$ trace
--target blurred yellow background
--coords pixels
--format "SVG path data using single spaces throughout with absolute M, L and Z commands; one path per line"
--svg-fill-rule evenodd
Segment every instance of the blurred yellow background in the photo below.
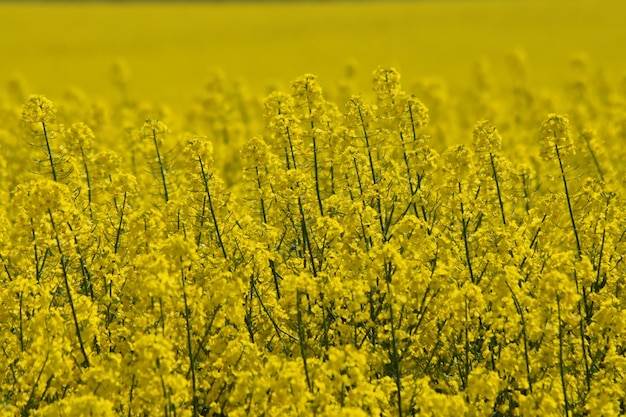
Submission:
M 626 55 L 620 52 L 626 43 L 626 3 L 603 1 L 426 1 L 392 3 L 341 3 L 201 4 L 197 3 L 69 4 L 16 3 L 0 4 L 0 80 L 4 82 L 18 72 L 25 77 L 33 91 L 55 97 L 69 86 L 75 86 L 89 94 L 109 97 L 111 88 L 110 74 L 113 63 L 120 57 L 127 62 L 132 71 L 131 94 L 153 100 L 176 104 L 187 103 L 201 89 L 212 69 L 221 68 L 231 78 L 242 78 L 256 92 L 265 93 L 268 87 L 285 85 L 298 75 L 313 72 L 324 87 L 341 77 L 348 62 L 358 62 L 357 81 L 367 90 L 371 72 L 380 65 L 397 67 L 407 82 L 424 77 L 440 77 L 455 87 L 470 82 L 476 60 L 483 58 L 489 61 L 494 72 L 504 71 L 507 53 L 518 47 L 527 55 L 531 70 L 530 79 L 537 85 L 558 87 L 572 54 L 586 52 L 596 66 L 610 69 L 608 77 L 618 77 L 626 67 Z

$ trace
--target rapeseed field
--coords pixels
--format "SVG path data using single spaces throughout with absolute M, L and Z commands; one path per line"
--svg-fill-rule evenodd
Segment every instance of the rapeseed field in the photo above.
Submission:
M 412 3 L 130 4 L 0 3 L 0 318 L 0 416 L 331 416 L 616 416 L 626 414 L 626 104 L 625 7 L 617 2 L 428 1 Z

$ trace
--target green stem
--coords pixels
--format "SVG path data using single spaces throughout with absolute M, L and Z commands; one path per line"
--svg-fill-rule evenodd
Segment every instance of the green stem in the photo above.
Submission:
M 586 137 L 585 140 L 587 147 L 594 162 L 595 166 L 602 181 L 604 181 L 604 176 L 598 160 L 594 152 L 588 139 Z
M 153 129 L 153 140 L 155 148 L 159 166 L 164 192 L 164 198 L 166 203 L 169 201 L 169 197 L 166 180 L 166 174 L 158 144 L 156 130 Z
M 324 217 L 324 212 L 320 188 L 319 170 L 318 163 L 318 152 L 316 138 L 314 135 L 312 139 L 313 143 L 314 169 L 316 194 L 320 211 L 320 215 Z M 311 122 L 312 127 L 314 122 Z
M 532 393 L 532 384 L 530 364 L 529 356 L 528 343 L 528 339 L 526 329 L 526 323 L 523 309 L 515 293 L 512 288 L 506 280 L 505 282 L 511 293 L 517 311 L 520 316 L 522 325 L 522 333 L 524 345 L 524 352 L 525 364 L 527 376 L 527 380 L 529 387 L 530 392 Z
M 185 315 L 185 321 L 188 353 L 190 364 L 190 369 L 192 384 L 192 395 L 193 417 L 198 417 L 199 415 L 198 408 L 199 410 L 196 381 L 195 360 L 193 353 L 191 319 L 191 311 L 189 307 L 185 288 L 186 280 L 184 271 L 181 267 L 181 277 Z
M 87 367 L 91 366 L 86 352 L 76 311 L 69 282 L 67 259 L 63 252 L 51 209 L 48 209 L 49 216 L 57 245 L 61 259 L 62 272 L 66 291 L 71 310 L 77 336 L 79 343 L 80 349 L 84 359 L 82 366 Z
M 318 153 L 316 137 L 313 133 L 315 128 L 312 114 L 312 109 L 310 101 L 308 94 L 307 95 L 307 101 L 309 113 L 310 122 L 312 138 L 313 148 L 314 165 L 315 183 L 316 193 L 321 216 L 324 216 L 324 212 L 321 195 L 320 188 L 319 172 L 318 159 Z M 308 85 L 306 88 L 308 89 Z
M 52 152 L 49 139 L 46 128 L 45 122 L 42 122 L 43 131 L 46 145 L 46 150 L 49 160 L 51 167 L 53 178 L 55 182 L 59 180 L 58 179 L 55 166 Z
M 116 237 L 114 247 L 114 252 L 116 255 L 119 249 L 121 237 L 122 233 L 124 217 L 125 208 L 127 197 L 127 193 L 125 192 L 124 194 L 122 206 L 120 212 L 120 218 L 118 224 L 118 226 L 116 232 Z
M 492 153 L 489 153 L 492 168 L 493 176 L 495 181 L 497 192 L 501 213 L 503 224 L 506 225 L 506 221 L 504 208 L 503 203 L 497 172 L 495 165 L 494 158 Z
M 19 336 L 21 352 L 24 352 L 25 348 L 24 338 L 23 321 L 23 293 L 22 290 L 19 294 Z
M 277 299 L 280 299 L 281 295 L 280 294 L 279 282 L 278 280 L 279 278 L 274 261 L 270 259 L 269 264 L 272 274 L 274 282 L 275 290 Z M 264 199 L 261 194 L 260 200 L 261 216 L 262 214 L 263 223 L 268 224 L 267 213 Z M 260 193 L 262 190 L 262 185 L 261 181 L 258 167 L 255 167 L 256 176 L 257 180 L 257 186 Z M 268 247 L 269 250 L 269 244 Z
M 296 295 L 297 307 L 297 316 L 298 336 L 301 356 L 302 356 L 305 375 L 307 386 L 310 392 L 313 392 L 313 388 L 309 373 L 307 361 L 306 350 L 306 346 L 304 326 L 301 309 L 301 303 L 300 299 L 302 294 L 298 290 Z
M 369 163 L 373 184 L 375 187 L 378 183 L 375 170 L 375 169 L 369 137 L 362 112 L 360 106 L 357 105 L 359 116 L 365 139 Z M 376 205 L 381 232 L 383 238 L 383 242 L 387 240 L 385 227 L 383 221 L 382 209 L 382 205 L 380 196 L 380 192 L 376 189 Z
M 91 207 L 92 199 L 92 192 L 91 181 L 86 157 L 82 146 L 80 146 L 80 150 L 82 157 L 84 170 L 85 170 L 87 186 L 88 188 L 88 200 L 90 212 L 90 215 L 93 219 L 93 211 Z
M 403 158 L 404 159 L 409 186 L 411 199 L 415 196 L 416 192 L 413 185 L 412 179 L 412 175 L 408 156 L 406 152 L 406 147 L 404 139 L 404 136 L 402 132 L 400 132 L 400 136 L 402 148 Z M 414 201 L 410 204 L 413 208 L 416 217 L 420 218 L 419 217 L 417 206 Z M 410 109 L 410 104 L 409 107 Z
M 469 246 L 468 237 L 468 228 L 469 220 L 466 221 L 463 203 L 461 200 L 460 205 L 462 225 L 462 232 L 464 244 L 466 259 L 470 276 L 471 282 L 475 284 L 475 280 L 472 265 Z M 462 199 L 462 192 L 461 183 L 458 183 L 459 187 L 459 194 Z
M 565 173 L 558 145 L 555 144 L 555 148 L 557 157 L 558 158 L 561 175 L 563 182 L 569 213 L 575 237 L 578 256 L 580 258 L 582 258 L 582 251 L 579 237 L 572 206 Z
M 464 301 L 465 303 L 465 315 L 464 338 L 464 361 L 465 373 L 463 381 L 466 389 L 467 387 L 470 371 L 469 348 L 470 350 L 469 343 L 469 306 L 467 296 Z
M 558 145 L 555 144 L 556 153 L 559 163 L 560 170 L 563 182 L 569 213 L 575 237 L 578 257 L 579 260 L 582 259 L 582 252 L 581 245 L 577 228 L 575 221 L 574 215 L 565 174 L 560 154 Z M 580 317 L 579 320 L 581 343 L 582 347 L 583 362 L 585 366 L 586 379 L 588 390 L 590 389 L 590 374 L 587 357 L 587 350 L 585 340 L 585 331 L 583 310 L 580 299 L 577 304 L 578 312 Z M 582 290 L 582 301 L 585 312 L 586 311 L 588 304 L 586 289 L 583 285 Z M 577 291 L 580 291 L 576 271 L 574 271 L 574 275 Z
M 556 295 L 558 319 L 559 325 L 559 332 L 558 336 L 559 340 L 559 367 L 563 393 L 564 399 L 564 412 L 566 417 L 570 416 L 569 415 L 569 405 L 567 393 L 567 387 L 563 356 L 563 327 L 561 319 L 561 314 L 560 297 L 558 293 Z
M 253 290 L 256 296 L 263 311 L 267 316 L 275 330 L 277 336 L 283 345 L 285 353 L 289 353 L 281 335 L 283 334 L 293 341 L 298 341 L 295 337 L 281 328 L 280 327 L 272 316 L 270 312 L 265 305 L 259 292 L 256 286 L 253 281 Z
M 196 245 L 199 247 L 201 243 L 202 237 L 202 232 L 203 230 L 206 211 L 206 207 L 207 199 L 206 194 L 203 198 L 202 209 L 201 214 L 199 220 L 198 234 L 196 240 Z
M 208 201 L 211 214 L 219 246 L 222 252 L 223 258 L 227 259 L 228 257 L 222 238 L 217 219 L 213 204 L 209 186 L 209 181 L 208 176 L 205 170 L 203 162 L 201 158 L 198 158 L 199 163 L 201 171 L 201 174 L 206 194 Z
M 35 393 L 39 384 L 39 382 L 46 366 L 49 358 L 49 353 L 47 353 L 42 366 L 38 373 L 33 385 L 28 399 L 25 406 L 22 410 L 21 415 L 22 417 L 26 417 L 30 415 L 30 410 L 36 407 Z
M 303 205 L 301 197 L 298 197 L 298 204 L 301 220 L 301 228 L 303 239 L 303 250 L 305 255 L 308 252 L 311 264 L 312 272 L 314 277 L 317 277 L 317 269 L 315 265 L 315 259 L 313 254 L 312 247 L 305 216 Z
M 398 416 L 403 417 L 402 400 L 402 393 L 401 372 L 400 363 L 394 318 L 394 312 L 392 300 L 393 298 L 391 293 L 390 284 L 391 279 L 390 274 L 391 265 L 388 266 L 387 273 L 388 277 L 387 282 L 387 291 L 389 295 L 389 300 L 388 305 L 389 309 L 392 343 L 391 359 L 394 369 L 394 378 L 396 386 L 397 394 L 396 393 L 398 404 Z
M 133 400 L 136 376 L 133 373 L 131 380 L 130 388 L 129 393 L 128 412 L 128 416 L 126 417 L 131 417 L 132 405 Z

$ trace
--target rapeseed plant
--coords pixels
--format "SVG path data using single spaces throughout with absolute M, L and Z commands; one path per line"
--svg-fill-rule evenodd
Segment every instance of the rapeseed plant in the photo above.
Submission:
M 568 116 L 555 113 L 527 81 L 524 58 L 518 54 L 511 57 L 512 90 L 498 91 L 497 80 L 484 65 L 477 68 L 475 86 L 462 100 L 462 115 L 452 109 L 444 86 L 430 81 L 407 93 L 397 69 L 380 67 L 372 75 L 373 95 L 354 95 L 354 86 L 327 93 L 313 74 L 296 78 L 288 91 L 273 91 L 263 101 L 217 73 L 186 118 L 162 107 L 132 101 L 128 69 L 118 63 L 113 75 L 120 102 L 99 104 L 76 92 L 55 103 L 42 96 L 27 96 L 17 84 L 1 107 L 0 246 L 1 415 L 201 416 L 286 415 L 410 416 L 624 415 L 626 359 L 625 283 L 626 227 L 623 198 L 625 173 L 622 165 L 624 118 L 612 97 L 624 92 L 595 90 L 581 60 L 565 94 L 573 96 Z M 457 135 L 468 140 L 446 147 Z

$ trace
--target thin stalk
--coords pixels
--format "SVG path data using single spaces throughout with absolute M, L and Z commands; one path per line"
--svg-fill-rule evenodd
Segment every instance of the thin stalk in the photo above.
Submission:
M 213 325 L 217 316 L 218 312 L 222 309 L 222 305 L 218 304 L 216 308 L 214 308 L 211 318 L 205 326 L 204 332 L 202 337 L 198 343 L 195 351 L 193 357 L 194 363 L 197 363 L 201 353 L 206 352 L 206 356 L 210 355 L 210 351 L 205 345 L 205 344 L 213 328 Z M 189 369 L 185 377 L 190 378 L 190 371 Z
M 21 352 L 24 352 L 25 348 L 24 338 L 23 321 L 23 293 L 22 290 L 19 294 L 19 336 Z
M 246 295 L 244 305 L 246 312 L 244 316 L 244 322 L 248 331 L 251 343 L 255 344 L 254 333 L 253 310 L 253 296 L 254 278 L 255 280 L 254 274 L 251 274 L 249 282 L 250 282 L 248 294 Z
M 293 169 L 297 169 L 297 167 L 294 149 L 290 131 L 288 125 L 286 128 L 286 132 L 288 140 L 289 148 L 291 154 L 293 165 Z M 290 169 L 289 164 L 289 160 L 287 160 L 288 164 L 287 165 L 287 169 Z
M 361 213 L 359 213 L 360 224 L 363 238 L 366 247 L 366 251 L 368 251 L 372 245 L 372 243 L 368 236 L 363 222 L 363 218 Z M 358 167 L 355 157 L 353 160 L 359 185 L 360 193 L 362 199 L 362 187 L 359 174 Z M 354 198 L 351 187 L 348 174 L 346 172 L 345 176 L 347 183 L 348 181 L 348 186 L 349 194 L 351 201 L 354 201 Z M 364 206 L 366 204 L 363 202 Z
M 529 246 L 531 250 L 535 244 L 539 234 L 541 230 L 541 227 L 538 227 L 537 230 L 534 235 Z M 522 261 L 519 266 L 520 270 L 523 267 L 527 259 L 527 256 L 525 255 Z M 541 222 L 542 223 L 544 222 L 547 216 L 545 213 L 544 215 Z
M 466 221 L 463 203 L 461 200 L 460 205 L 462 225 L 462 233 L 464 242 L 465 254 L 471 281 L 472 283 L 476 283 L 475 280 L 472 265 L 469 247 L 468 236 L 468 228 L 469 220 Z M 461 188 L 461 183 L 458 183 L 459 187 L 459 196 L 462 193 Z
M 46 148 L 46 150 L 51 168 L 54 181 L 58 181 L 58 179 L 54 162 L 51 148 L 49 139 L 46 128 L 45 122 L 42 122 L 42 126 L 45 140 Z
M 74 235 L 74 241 L 76 248 L 76 252 L 79 258 L 81 274 L 83 278 L 82 286 L 84 291 L 85 295 L 89 295 L 92 301 L 94 301 L 94 297 L 93 286 L 92 282 L 91 275 L 83 257 L 81 251 L 77 236 L 78 235 Z M 74 231 L 69 221 L 67 224 L 70 231 Z
M 555 148 L 557 157 L 558 158 L 561 175 L 563 182 L 569 213 L 575 237 L 578 256 L 580 258 L 582 258 L 582 251 L 578 232 L 573 212 L 568 186 L 558 145 L 555 144 Z
M 165 316 L 163 308 L 163 301 L 162 297 L 158 297 L 159 305 L 159 321 L 161 325 L 161 327 L 162 335 L 165 336 Z
M 556 298 L 557 304 L 557 309 L 559 326 L 559 332 L 558 336 L 559 340 L 559 367 L 563 393 L 564 399 L 564 412 L 566 417 L 569 417 L 569 405 L 567 391 L 566 378 L 563 357 L 563 327 L 561 319 L 561 314 L 560 297 L 557 292 Z
M 207 197 L 203 195 L 203 201 L 201 214 L 199 220 L 199 228 L 198 226 L 199 231 L 197 235 L 196 242 L 196 244 L 199 248 L 202 238 L 202 230 L 204 226 L 204 224 L 206 209 Z
M 526 329 L 526 323 L 524 315 L 523 309 L 515 293 L 512 288 L 506 280 L 505 282 L 511 293 L 517 311 L 520 315 L 522 326 L 522 333 L 524 345 L 524 354 L 525 364 L 527 376 L 527 380 L 529 387 L 531 394 L 533 389 L 532 383 L 530 363 L 528 345 L 528 339 Z
M 90 212 L 90 215 L 93 219 L 93 211 L 91 207 L 92 199 L 92 192 L 91 181 L 87 162 L 87 158 L 86 158 L 84 150 L 82 146 L 80 146 L 80 150 L 82 157 L 84 170 L 85 170 L 86 179 L 88 191 L 88 200 Z
M 465 300 L 465 315 L 464 338 L 464 360 L 465 374 L 463 380 L 465 388 L 467 385 L 470 372 L 469 347 L 469 307 L 467 298 L 466 296 Z
M 358 111 L 365 139 L 369 163 L 373 184 L 375 187 L 378 183 L 373 160 L 372 152 L 370 144 L 369 137 L 365 123 L 360 106 L 357 106 Z M 383 222 L 382 207 L 381 201 L 380 194 L 377 189 L 376 198 L 376 206 L 382 235 L 385 242 L 387 240 L 385 227 Z
M 290 165 L 291 165 L 289 157 L 289 152 L 287 147 L 284 148 L 285 154 L 286 168 L 287 170 L 291 169 Z
M 314 165 L 315 184 L 316 194 L 321 217 L 325 216 L 324 215 L 324 211 L 321 194 L 320 187 L 319 169 L 318 162 L 318 154 L 317 141 L 315 135 L 312 136 L 313 149 Z M 314 123 L 311 119 L 311 129 L 313 133 L 314 127 Z
M 123 227 L 124 215 L 127 198 L 127 194 L 125 191 L 122 204 L 120 212 L 120 218 L 118 224 L 118 226 L 116 232 L 116 237 L 114 247 L 114 252 L 116 255 L 120 247 L 120 244 Z
M 525 209 L 527 213 L 530 211 L 530 197 L 526 180 L 526 176 L 527 175 L 521 174 L 521 176 L 523 187 L 525 205 Z
M 312 247 L 309 235 L 305 216 L 301 197 L 298 197 L 298 203 L 301 220 L 301 228 L 303 239 L 303 250 L 306 255 L 307 248 L 310 259 L 313 276 L 317 278 L 317 270 L 315 264 L 315 259 L 313 255 Z
M 313 141 L 314 167 L 315 181 L 316 194 L 321 217 L 324 216 L 324 212 L 321 194 L 320 187 L 319 171 L 318 162 L 318 152 L 316 139 L 314 135 L 312 139 Z
M 392 301 L 390 285 L 391 278 L 389 272 L 387 282 L 387 291 L 390 296 L 388 304 L 390 317 L 392 344 L 391 359 L 394 369 L 394 379 L 397 391 L 398 411 L 398 416 L 403 417 L 402 400 L 402 392 L 401 373 L 400 360 L 398 351 L 397 340 L 395 329 L 394 312 Z
M 189 307 L 185 288 L 186 280 L 184 271 L 181 267 L 181 278 L 183 294 L 183 298 L 185 311 L 185 321 L 188 353 L 190 364 L 190 369 L 192 384 L 192 395 L 193 417 L 199 417 L 199 410 L 197 390 L 196 382 L 195 359 L 193 354 L 191 320 L 191 311 Z
M 495 165 L 494 158 L 493 154 L 490 152 L 489 154 L 490 158 L 493 175 L 493 177 L 495 181 L 497 192 L 501 213 L 503 224 L 506 225 L 506 221 L 504 208 L 503 203 L 497 172 Z
M 133 373 L 131 380 L 130 388 L 129 393 L 128 412 L 128 416 L 126 417 L 131 417 L 132 404 L 134 391 L 136 377 Z
M 49 208 L 48 210 L 49 216 L 54 233 L 61 260 L 62 272 L 66 291 L 71 310 L 77 336 L 81 352 L 84 358 L 83 367 L 89 367 L 90 365 L 83 341 L 80 327 L 75 308 L 69 283 L 67 259 L 63 252 L 59 237 L 53 217 L 52 212 Z
M 596 269 L 597 269 L 596 279 L 594 283 L 593 288 L 596 293 L 600 291 L 601 287 L 602 289 L 606 283 L 606 278 L 601 282 L 601 273 L 603 257 L 605 243 L 606 231 L 606 227 L 604 227 L 603 230 L 601 243 L 598 262 Z
M 156 130 L 153 129 L 153 140 L 155 148 L 159 166 L 164 192 L 164 198 L 167 204 L 169 200 L 169 196 L 167 186 L 165 168 L 162 159 L 158 144 Z
M 580 299 L 577 303 L 577 308 L 579 315 L 580 340 L 581 342 L 583 362 L 585 370 L 585 376 L 587 388 L 588 392 L 590 390 L 591 376 L 588 362 L 587 353 L 588 351 L 585 334 L 586 334 L 585 325 L 585 317 L 581 308 L 581 303 Z M 583 306 L 585 313 L 587 309 L 587 298 L 586 289 L 583 285 L 582 290 L 584 303 Z M 574 271 L 574 276 L 576 281 L 576 285 L 578 289 L 578 281 L 576 271 Z
M 12 281 L 12 275 L 9 269 L 9 265 L 8 263 L 0 253 L 0 260 L 3 264 L 3 267 L 7 276 L 9 281 Z M 38 282 L 39 284 L 39 281 Z
M 228 257 L 222 238 L 217 219 L 213 204 L 210 190 L 209 185 L 209 180 L 206 172 L 205 171 L 204 164 L 201 158 L 198 158 L 199 165 L 201 170 L 201 174 L 205 190 L 209 205 L 209 210 L 210 210 L 219 246 L 222 252 L 224 258 L 227 259 Z
M 603 229 L 601 244 L 598 262 L 596 268 L 597 272 L 595 281 L 591 289 L 597 293 L 606 285 L 607 280 L 607 276 L 606 272 L 603 279 L 601 279 L 601 274 L 603 258 L 605 242 L 606 238 L 606 226 L 604 226 Z M 608 197 L 606 204 L 606 207 L 604 217 L 605 221 L 607 219 L 609 206 L 612 198 Z M 620 237 L 618 244 L 619 244 L 624 236 L 625 230 Z M 610 263 L 612 259 L 611 255 L 608 262 Z
M 303 364 L 307 386 L 310 392 L 313 392 L 313 388 L 309 373 L 307 361 L 306 350 L 306 346 L 304 326 L 301 309 L 301 303 L 300 299 L 302 294 L 298 290 L 296 295 L 297 307 L 297 318 L 298 336 L 301 356 L 303 360 Z
M 279 282 L 278 280 L 279 278 L 274 261 L 270 259 L 269 264 L 274 282 L 275 290 L 277 299 L 280 299 L 281 295 L 280 294 Z M 264 224 L 268 224 L 267 212 L 264 199 L 261 195 L 260 200 L 260 206 L 262 219 Z M 258 167 L 255 167 L 256 176 L 257 180 L 257 186 L 260 192 L 262 189 L 262 185 L 261 181 Z M 269 250 L 269 243 L 268 248 Z
M 125 191 L 122 205 L 120 211 L 120 217 L 117 228 L 113 254 L 117 254 L 120 247 L 121 238 L 123 227 L 124 216 L 126 203 L 127 199 L 127 194 Z M 106 282 L 106 277 L 103 277 L 103 295 L 106 296 L 108 292 L 110 301 L 107 306 L 106 317 L 107 315 L 106 324 L 106 328 L 108 329 L 111 322 L 112 322 L 113 316 L 111 313 L 111 308 L 113 304 L 112 288 L 113 284 L 112 279 L 109 286 Z M 114 268 L 112 268 L 110 273 L 114 273 Z M 125 284 L 125 281 L 121 288 L 122 291 Z
M 602 181 L 604 181 L 604 176 L 598 160 L 592 148 L 589 140 L 585 137 L 585 141 L 590 154 L 593 160 L 595 166 Z
M 564 187 L 568 208 L 573 230 L 575 236 L 578 258 L 579 260 L 582 259 L 582 250 L 578 232 L 574 217 L 572 205 L 562 161 L 560 154 L 558 145 L 555 144 L 555 149 L 559 165 Z M 587 350 L 585 340 L 585 329 L 583 312 L 581 308 L 581 301 L 578 301 L 577 305 L 578 311 L 580 317 L 579 321 L 582 350 L 583 360 L 585 367 L 587 385 L 588 391 L 590 388 L 590 374 L 587 357 Z M 582 300 L 585 311 L 588 305 L 586 290 L 583 286 L 582 291 Z M 580 291 L 576 271 L 574 271 L 574 275 L 577 291 Z
M 403 159 L 404 159 L 407 176 L 410 192 L 411 198 L 415 197 L 416 191 L 414 188 L 412 180 L 412 175 L 409 160 L 406 151 L 404 136 L 402 132 L 400 132 L 400 136 L 402 147 Z M 418 212 L 415 202 L 412 202 L 411 205 L 413 208 L 416 217 L 420 218 Z
M 377 183 L 376 175 L 375 171 L 373 159 L 370 148 L 369 137 L 360 106 L 357 106 L 358 111 L 361 124 L 363 131 L 364 137 L 366 144 L 367 149 L 368 147 L 368 157 L 373 183 L 375 186 Z
M 163 397 L 167 402 L 168 403 L 164 405 L 164 415 L 165 417 L 169 417 L 171 415 L 170 412 L 173 408 L 173 407 L 170 394 L 168 392 L 168 388 L 162 374 L 159 371 L 161 383 L 161 387 L 163 392 Z M 158 369 L 160 366 L 160 361 L 158 357 L 157 358 L 156 363 Z
M 39 262 L 39 253 L 38 246 L 35 242 L 33 245 L 34 249 L 34 258 L 35 262 L 36 280 L 39 285 L 41 277 L 43 269 L 47 255 L 47 249 L 44 253 L 44 257 L 41 266 Z M 31 229 L 32 239 L 34 243 L 36 240 L 36 233 L 34 227 L 33 220 L 34 219 L 30 218 Z M 7 272 L 8 274 L 8 269 Z
M 410 100 L 408 103 L 409 116 L 410 116 L 412 132 L 413 137 L 413 141 L 416 142 L 418 138 L 416 130 L 412 106 Z M 421 177 L 419 173 L 417 174 L 418 180 L 415 191 L 411 193 L 413 195 L 419 190 L 421 189 L 422 175 Z M 422 203 L 421 209 L 424 221 L 427 222 L 427 217 L 425 208 Z M 407 173 L 409 172 L 408 167 L 408 161 L 405 155 L 405 162 L 407 165 Z M 432 231 L 430 226 L 427 231 L 430 236 Z M 409 180 L 411 179 L 411 175 L 409 173 Z M 404 151 L 404 141 L 403 143 L 403 153 Z M 416 217 L 420 217 L 417 214 L 416 212 Z M 416 207 L 415 203 L 413 207 Z
M 33 385 L 28 399 L 24 407 L 21 412 L 22 417 L 26 417 L 30 415 L 30 410 L 36 406 L 35 393 L 42 375 L 47 364 L 49 357 L 49 353 L 47 353 L 42 366 L 38 373 Z
M 255 284 L 253 282 L 253 289 L 256 296 L 262 309 L 267 316 L 275 330 L 278 337 L 285 349 L 285 353 L 287 353 L 286 345 L 284 343 L 281 334 L 283 334 L 293 341 L 297 341 L 296 337 L 295 337 L 278 326 L 278 325 L 265 305 L 260 294 L 257 289 Z

